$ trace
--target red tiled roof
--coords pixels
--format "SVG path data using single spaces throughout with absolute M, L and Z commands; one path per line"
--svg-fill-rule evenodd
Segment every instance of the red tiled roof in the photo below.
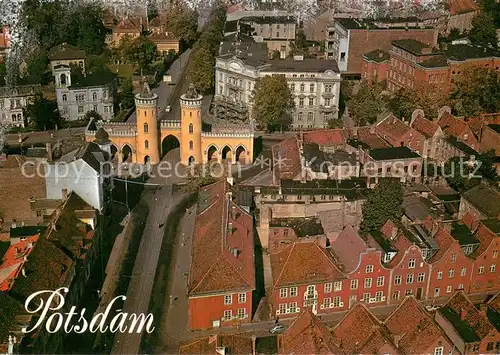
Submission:
M 334 340 L 333 336 L 325 325 L 312 313 L 310 309 L 306 307 L 294 321 L 280 338 L 280 343 L 279 354 L 339 354 L 340 350 Z
M 448 2 L 450 14 L 453 15 L 470 12 L 479 10 L 479 9 L 478 5 L 473 2 L 475 1 L 469 0 L 449 0 Z
M 454 239 L 447 230 L 441 227 L 435 235 L 434 238 L 437 243 L 439 248 L 437 252 L 428 260 L 429 263 L 433 263 L 437 262 L 442 259 L 442 258 L 448 251 L 454 243 Z
M 391 219 L 388 219 L 385 224 L 381 227 L 381 232 L 387 239 L 393 238 L 393 236 L 397 233 L 398 229 L 398 228 Z
M 381 327 L 376 328 L 368 339 L 363 347 L 359 351 L 360 354 L 378 354 L 382 353 L 399 354 L 399 352 L 393 343 L 390 336 L 387 331 Z
M 476 136 L 480 136 L 481 132 L 482 129 L 486 126 L 492 124 L 500 124 L 500 113 L 493 113 L 491 114 L 481 114 L 480 117 L 474 117 L 468 118 L 466 122 L 472 131 Z
M 209 354 L 218 355 L 217 348 L 224 347 L 229 354 L 237 354 L 248 355 L 252 354 L 253 347 L 252 346 L 252 339 L 241 335 L 231 334 L 233 335 L 226 334 L 228 335 L 215 335 L 196 340 L 181 346 L 179 350 L 179 354 Z
M 350 354 L 360 353 L 360 351 L 367 343 L 375 330 L 382 326 L 379 320 L 361 303 L 358 303 L 352 307 L 344 317 L 337 325 L 334 329 L 333 332 L 336 341 L 340 346 L 341 352 Z
M 462 138 L 463 134 L 468 130 L 468 125 L 463 119 L 454 117 L 454 116 L 447 112 L 446 111 L 436 123 L 440 126 L 444 133 L 458 138 Z
M 304 132 L 303 135 L 304 142 L 312 143 L 316 143 L 319 145 L 340 145 L 346 142 L 349 135 L 347 130 L 343 129 L 326 129 L 322 130 L 318 130 L 314 131 Z
M 445 305 L 452 309 L 456 314 L 462 314 L 462 320 L 470 326 L 476 333 L 482 340 L 494 327 L 489 321 L 486 315 L 482 313 L 475 306 L 465 293 L 462 291 L 457 291 L 448 301 Z
M 357 137 L 354 137 L 351 131 L 351 137 L 356 139 L 370 147 L 370 149 L 385 148 L 390 147 L 390 145 L 381 138 L 375 133 L 371 133 L 371 127 L 359 127 L 357 130 Z
M 498 313 L 500 313 L 500 291 L 498 291 L 487 303 L 487 305 Z
M 424 310 L 416 299 L 412 296 L 407 296 L 403 302 L 398 306 L 384 322 L 391 333 L 395 337 L 399 337 L 398 346 L 404 353 L 413 354 L 428 353 L 428 347 L 440 338 L 445 336 L 443 332 L 428 313 Z
M 348 225 L 341 231 L 336 240 L 331 242 L 331 248 L 343 265 L 347 272 L 351 272 L 356 270 L 360 261 L 360 254 L 366 251 L 368 247 L 364 241 L 352 227 Z
M 404 257 L 406 252 L 413 244 L 406 236 L 404 232 L 401 231 L 397 236 L 394 242 L 393 243 L 394 247 L 397 249 L 397 253 L 390 261 L 387 265 L 390 268 L 394 268 L 398 266 Z
M 39 234 L 38 234 L 11 245 L 2 258 L 0 265 L 0 291 L 7 291 L 11 289 L 15 281 L 19 275 L 27 259 L 33 250 L 35 245 L 38 240 Z
M 489 247 L 493 241 L 497 238 L 496 234 L 484 225 L 485 224 L 480 223 L 478 228 L 477 229 L 475 234 L 476 238 L 480 241 L 480 244 L 478 248 L 474 251 L 473 255 L 476 259 L 480 257 Z
M 474 231 L 477 227 L 479 222 L 478 221 L 472 213 L 468 212 L 467 212 L 463 215 L 462 220 L 462 221 L 470 230 Z
M 272 147 L 273 163 L 275 172 L 278 179 L 293 179 L 299 175 L 302 171 L 301 158 L 298 139 L 295 135 L 294 137 L 288 138 Z
M 436 132 L 439 128 L 439 126 L 433 122 L 419 115 L 418 115 L 415 120 L 411 123 L 411 127 L 413 128 L 427 137 L 433 137 Z
M 406 124 L 401 120 L 391 113 L 390 115 L 383 120 L 377 124 L 376 129 L 377 133 L 387 139 L 389 142 L 393 141 L 398 142 L 403 140 L 405 135 L 411 130 L 414 130 Z
M 199 211 L 195 223 L 195 232 L 193 238 L 191 267 L 189 285 L 189 294 L 195 294 L 239 290 L 253 290 L 255 286 L 254 266 L 253 223 L 252 217 L 227 197 L 227 184 L 224 180 L 206 187 L 200 191 L 200 198 L 204 199 L 199 205 Z M 200 210 L 203 206 L 207 207 Z
M 132 19 L 128 18 L 123 18 L 114 29 L 113 32 L 122 33 L 136 33 L 141 31 L 140 26 L 135 23 Z
M 306 241 L 302 242 L 296 242 L 288 247 L 276 253 L 271 254 L 271 266 L 274 284 L 274 288 L 281 286 L 320 282 L 346 279 L 346 277 L 339 269 L 335 263 L 333 256 L 326 250 L 319 246 L 316 241 Z

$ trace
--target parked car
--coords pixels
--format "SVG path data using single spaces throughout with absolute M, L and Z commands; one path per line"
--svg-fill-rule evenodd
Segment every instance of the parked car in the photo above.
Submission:
M 165 112 L 170 112 L 171 111 L 171 107 L 169 104 L 167 107 L 166 105 Z
M 282 324 L 277 324 L 275 325 L 269 329 L 269 332 L 272 334 L 277 334 L 281 333 L 285 330 L 285 326 Z

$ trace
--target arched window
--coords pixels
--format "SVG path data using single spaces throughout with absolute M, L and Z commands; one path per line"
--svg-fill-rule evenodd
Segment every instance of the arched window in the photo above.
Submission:
M 305 86 L 306 85 L 302 83 L 301 85 L 300 83 L 300 92 L 304 92 Z
M 189 114 L 191 118 L 192 116 L 192 112 L 190 110 Z
M 144 145 L 145 145 L 145 149 L 149 149 L 149 141 L 147 140 L 145 140 Z
M 298 120 L 301 121 L 303 120 L 303 112 L 299 112 L 298 115 Z
M 189 133 L 193 133 L 194 130 L 193 125 L 191 122 L 189 125 Z
M 144 123 L 144 133 L 148 133 L 148 124 L 146 123 Z
M 65 94 L 63 94 L 62 97 L 63 102 L 66 102 L 67 100 L 67 95 Z
M 97 101 L 97 93 L 94 92 L 93 95 L 93 101 Z
M 66 77 L 66 73 L 65 75 L 64 73 L 60 75 L 60 81 L 61 85 L 66 85 L 67 80 Z
M 308 120 L 312 120 L 314 115 L 312 112 L 309 112 L 307 116 L 308 116 Z
M 189 144 L 189 149 L 192 150 L 193 150 L 193 141 L 190 141 Z

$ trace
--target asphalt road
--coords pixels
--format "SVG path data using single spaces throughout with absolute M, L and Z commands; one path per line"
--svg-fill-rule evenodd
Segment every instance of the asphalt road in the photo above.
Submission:
M 123 309 L 123 312 L 147 315 L 148 311 L 150 298 L 155 278 L 155 274 L 165 229 L 164 223 L 171 210 L 180 200 L 179 196 L 173 195 L 171 186 L 165 186 L 158 189 L 153 196 L 154 201 L 151 206 L 135 262 Z M 142 334 L 132 333 L 133 334 L 117 332 L 115 335 L 114 345 L 111 354 L 135 354 L 139 353 Z

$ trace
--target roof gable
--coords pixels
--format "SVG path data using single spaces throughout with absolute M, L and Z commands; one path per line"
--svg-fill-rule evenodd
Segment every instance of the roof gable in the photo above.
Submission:
M 431 121 L 419 115 L 411 122 L 410 126 L 425 136 L 429 138 L 435 136 L 437 132 L 438 133 L 442 132 L 440 127 L 438 125 Z
M 331 247 L 347 272 L 353 272 L 358 268 L 361 258 L 361 254 L 367 251 L 368 247 L 365 242 L 352 227 L 349 225 L 343 229 L 335 240 L 331 242 Z

